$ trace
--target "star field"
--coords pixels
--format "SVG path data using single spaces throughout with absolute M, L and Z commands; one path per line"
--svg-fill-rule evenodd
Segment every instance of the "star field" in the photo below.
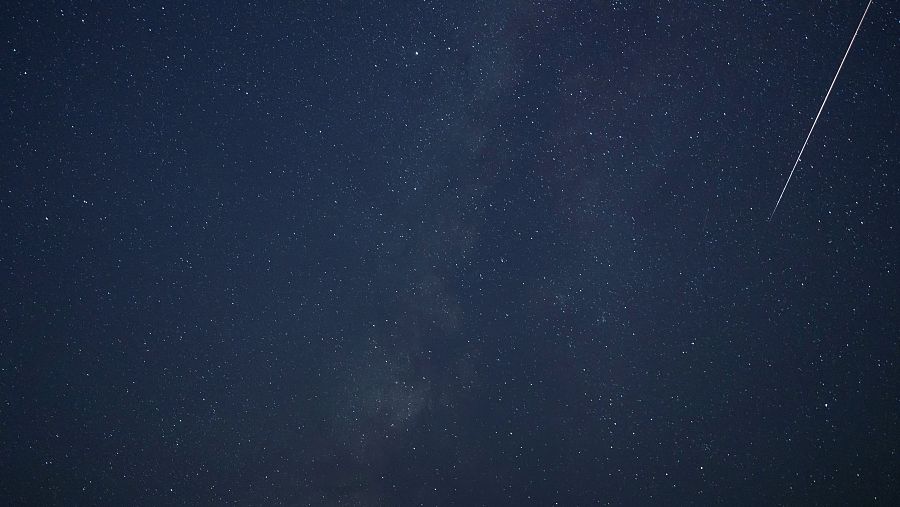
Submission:
M 898 135 L 898 9 L 890 2 L 874 2 L 774 219 L 768 216 L 862 12 L 865 2 L 455 2 L 95 3 L 79 2 L 9 2 L 0 7 L 0 155 L 0 500 L 8 505 L 468 505 L 897 504 L 900 416 L 898 286 L 900 191 Z

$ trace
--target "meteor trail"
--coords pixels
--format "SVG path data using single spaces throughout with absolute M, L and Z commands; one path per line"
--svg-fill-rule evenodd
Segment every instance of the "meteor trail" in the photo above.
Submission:
M 848 55 L 870 6 L 874 0 L 869 0 L 865 10 L 834 77 L 805 140 L 799 153 L 795 161 L 788 177 L 769 219 L 771 221 L 782 199 L 786 189 L 794 173 L 819 118 L 829 97 L 834 85 Z

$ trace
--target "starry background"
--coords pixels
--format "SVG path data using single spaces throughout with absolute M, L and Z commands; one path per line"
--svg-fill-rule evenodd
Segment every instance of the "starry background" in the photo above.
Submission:
M 898 279 L 900 196 L 898 129 L 898 9 L 891 1 L 874 3 L 774 220 L 770 212 L 862 13 L 863 2 L 270 2 L 217 4 L 4 2 L 0 10 L 0 157 L 0 496 L 5 504 L 580 505 L 595 504 L 897 503 L 900 408 Z

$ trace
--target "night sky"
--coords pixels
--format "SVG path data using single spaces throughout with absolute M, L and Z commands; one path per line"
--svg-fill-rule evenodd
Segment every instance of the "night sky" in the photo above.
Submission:
M 239 3 L 2 2 L 0 23 L 0 500 L 4 505 L 283 505 L 896 504 L 900 499 L 900 224 L 900 51 L 900 9 L 891 1 L 873 3 L 776 215 L 768 218 L 865 7 L 865 1 L 780 2 L 281 2 Z

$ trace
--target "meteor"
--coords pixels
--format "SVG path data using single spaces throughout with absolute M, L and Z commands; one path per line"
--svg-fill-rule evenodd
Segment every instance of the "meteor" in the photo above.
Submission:
M 784 195 L 786 189 L 794 173 L 820 116 L 828 99 L 840 72 L 856 38 L 862 24 L 869 9 L 874 0 L 869 0 L 861 19 L 851 40 L 828 90 L 805 140 L 789 174 L 789 175 L 769 219 L 771 221 Z

